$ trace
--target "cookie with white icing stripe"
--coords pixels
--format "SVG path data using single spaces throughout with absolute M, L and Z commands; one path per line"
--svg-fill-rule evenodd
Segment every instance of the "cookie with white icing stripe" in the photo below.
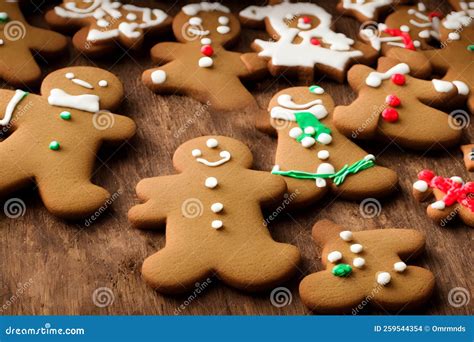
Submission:
M 278 144 L 275 159 L 275 166 L 272 172 L 283 177 L 287 183 L 289 194 L 295 194 L 290 206 L 298 206 L 311 204 L 329 192 L 333 192 L 343 198 L 355 200 L 371 197 L 383 197 L 396 189 L 398 178 L 394 171 L 375 165 L 375 157 L 364 151 L 335 129 L 332 120 L 332 114 L 334 110 L 334 101 L 319 85 L 310 87 L 297 87 L 285 89 L 277 93 L 269 103 L 266 120 L 267 126 L 273 128 L 272 133 L 278 134 Z
M 106 54 L 115 51 L 121 44 L 124 48 L 136 50 L 140 48 L 145 38 L 159 35 L 165 33 L 170 27 L 172 18 L 161 9 L 142 7 L 130 4 L 123 4 L 119 1 L 103 0 L 63 0 L 63 3 L 46 13 L 45 19 L 54 29 L 67 32 L 76 31 L 73 38 L 73 43 L 76 49 L 89 56 L 96 56 L 107 57 Z
M 38 55 L 45 59 L 50 59 L 66 52 L 67 48 L 67 39 L 61 34 L 51 31 L 31 26 L 27 23 L 20 10 L 18 1 L 0 1 L 0 78 L 13 85 L 18 86 L 28 86 L 37 85 L 42 76 L 41 70 L 34 57 Z
M 340 0 L 337 6 L 338 10 L 345 15 L 351 16 L 355 18 L 362 23 L 370 21 L 378 21 L 381 16 L 395 9 L 397 5 L 402 4 L 408 4 L 412 2 L 411 0 Z
M 129 212 L 129 219 L 135 227 L 146 229 L 162 229 L 166 224 L 166 246 L 143 262 L 142 273 L 145 281 L 160 292 L 167 293 L 184 292 L 193 288 L 196 282 L 214 275 L 229 285 L 245 291 L 257 291 L 272 288 L 290 278 L 295 273 L 300 257 L 298 249 L 292 245 L 274 242 L 268 231 L 267 222 L 262 215 L 261 206 L 270 207 L 284 200 L 286 185 L 282 178 L 265 172 L 251 170 L 253 156 L 247 146 L 236 140 L 222 136 L 208 136 L 190 140 L 179 147 L 174 154 L 173 163 L 179 174 L 145 179 L 137 185 L 137 195 L 144 203 L 133 207 Z
M 435 282 L 434 275 L 427 269 L 406 264 L 422 252 L 425 244 L 425 236 L 416 230 L 408 229 L 380 229 L 352 232 L 328 220 L 316 222 L 311 235 L 318 246 L 322 247 L 321 261 L 325 269 L 304 278 L 300 284 L 299 290 L 302 301 L 310 309 L 318 313 L 340 314 L 345 313 L 360 314 L 368 306 L 386 311 L 410 310 L 421 307 L 429 298 L 434 290 Z
M 449 178 L 438 176 L 431 170 L 423 170 L 418 175 L 418 179 L 413 185 L 413 194 L 416 199 L 421 202 L 426 200 L 434 196 L 436 200 L 427 207 L 427 213 L 429 217 L 443 227 L 454 222 L 455 218 L 458 217 L 468 226 L 474 227 L 474 182 L 464 182 L 462 178 L 455 176 Z
M 399 63 L 383 56 L 379 61 L 379 65 L 377 71 L 366 66 L 358 65 L 351 68 L 348 76 L 349 84 L 358 94 L 357 99 L 349 105 L 336 107 L 334 114 L 334 122 L 339 131 L 348 137 L 366 140 L 391 140 L 404 147 L 421 150 L 452 146 L 459 143 L 462 131 L 448 121 L 448 114 L 434 108 L 454 99 L 459 95 L 458 87 L 454 83 L 438 80 L 426 81 L 409 76 L 410 68 L 406 63 Z
M 135 132 L 135 124 L 131 119 L 108 112 L 117 108 L 123 98 L 123 88 L 119 79 L 111 73 L 102 69 L 90 67 L 70 67 L 50 73 L 42 83 L 41 95 L 29 94 L 21 90 L 0 90 L 0 124 L 7 136 L 0 144 L 0 157 L 3 163 L 0 173 L 0 195 L 5 196 L 31 183 L 35 183 L 44 205 L 53 215 L 68 219 L 82 218 L 92 214 L 106 203 L 111 198 L 107 190 L 91 182 L 96 156 L 103 142 L 119 143 L 133 136 Z
M 339 82 L 343 82 L 349 67 L 356 63 L 369 64 L 375 61 L 377 54 L 369 45 L 361 43 L 333 30 L 332 16 L 321 7 L 313 3 L 304 2 L 292 3 L 286 0 L 279 3 L 274 2 L 266 6 L 250 6 L 241 11 L 239 15 L 244 25 L 255 27 L 264 23 L 268 34 L 273 38 L 269 40 L 256 39 L 252 44 L 252 48 L 258 52 L 260 58 L 268 62 L 270 73 L 274 76 L 285 74 L 296 77 L 308 83 L 312 82 L 316 73 L 326 75 Z

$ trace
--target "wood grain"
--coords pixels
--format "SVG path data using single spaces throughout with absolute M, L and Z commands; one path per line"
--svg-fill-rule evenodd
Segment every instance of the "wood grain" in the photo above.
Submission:
M 281 214 L 270 229 L 275 240 L 294 244 L 300 248 L 304 260 L 295 279 L 284 286 L 291 290 L 293 301 L 280 309 L 272 305 L 268 293 L 253 295 L 244 294 L 226 286 L 215 279 L 198 297 L 190 301 L 188 295 L 176 297 L 162 296 L 151 289 L 141 280 L 140 269 L 143 260 L 164 246 L 165 240 L 164 230 L 145 232 L 132 229 L 126 218 L 127 210 L 137 202 L 134 192 L 135 185 L 142 178 L 174 173 L 171 161 L 175 149 L 184 142 L 197 136 L 212 134 L 227 135 L 241 140 L 250 146 L 254 155 L 256 170 L 271 170 L 277 140 L 255 130 L 253 116 L 241 113 L 210 113 L 206 107 L 190 98 L 177 96 L 156 96 L 139 81 L 142 71 L 152 66 L 147 48 L 139 55 L 122 51 L 105 60 L 90 60 L 71 50 L 70 57 L 44 66 L 46 71 L 69 65 L 94 65 L 110 70 L 119 76 L 126 86 L 126 98 L 118 113 L 130 116 L 138 125 L 138 136 L 118 150 L 104 150 L 99 156 L 93 181 L 118 194 L 112 206 L 88 227 L 84 221 L 67 222 L 54 218 L 45 210 L 33 188 L 11 195 L 26 203 L 25 215 L 16 219 L 0 216 L 0 303 L 0 313 L 6 315 L 28 314 L 39 315 L 75 314 L 88 315 L 103 314 L 172 315 L 177 313 L 191 315 L 282 315 L 309 314 L 298 297 L 298 285 L 302 277 L 321 268 L 318 249 L 311 240 L 311 228 L 315 221 L 327 218 L 354 230 L 373 228 L 406 227 L 424 231 L 427 236 L 426 254 L 418 259 L 418 264 L 433 271 L 437 280 L 436 292 L 420 314 L 473 314 L 473 303 L 457 308 L 448 303 L 448 292 L 455 287 L 463 287 L 472 292 L 472 230 L 459 222 L 444 229 L 431 222 L 425 214 L 425 205 L 416 203 L 411 195 L 411 184 L 420 168 L 431 168 L 446 176 L 459 175 L 466 179 L 473 177 L 465 171 L 460 151 L 456 148 L 436 153 L 418 154 L 395 145 L 363 144 L 364 149 L 378 156 L 378 162 L 397 171 L 400 178 L 399 191 L 381 203 L 381 214 L 371 219 L 364 219 L 359 212 L 359 203 L 343 201 L 329 195 L 317 205 L 297 212 Z M 279 76 L 251 86 L 252 91 L 263 108 L 277 91 L 299 83 Z M 322 79 L 316 81 L 334 97 L 336 104 L 348 104 L 355 97 L 349 87 Z M 104 286 L 112 290 L 115 302 L 104 308 L 96 306 L 92 299 L 94 291 Z M 355 20 L 335 14 L 337 29 L 353 37 L 359 26 Z M 244 29 L 242 40 L 236 50 L 249 52 L 249 44 L 255 37 L 266 37 L 265 32 Z M 43 27 L 42 12 L 48 8 L 32 9 L 28 19 Z M 149 1 L 142 2 L 169 9 L 174 14 L 184 2 L 167 4 Z M 228 2 L 235 12 L 251 1 Z M 334 13 L 335 1 L 318 1 L 322 6 Z M 471 126 L 465 134 L 464 142 L 472 141 L 473 131 Z M 381 308 L 371 313 L 386 313 Z M 441 2 L 441 9 L 446 10 L 448 6 Z M 433 9 L 438 2 L 432 1 Z

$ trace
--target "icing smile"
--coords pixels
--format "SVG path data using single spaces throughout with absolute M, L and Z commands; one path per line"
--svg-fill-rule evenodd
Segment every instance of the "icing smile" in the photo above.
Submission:
M 217 161 L 213 162 L 208 161 L 207 159 L 201 158 L 196 158 L 196 161 L 210 167 L 214 167 L 222 165 L 228 162 L 231 158 L 231 154 L 227 151 L 223 151 L 219 154 L 221 158 L 221 159 Z

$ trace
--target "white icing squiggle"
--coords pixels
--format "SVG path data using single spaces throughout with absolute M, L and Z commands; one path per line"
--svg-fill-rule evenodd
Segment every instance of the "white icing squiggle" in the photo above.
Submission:
M 198 14 L 199 12 L 204 11 L 204 12 L 219 11 L 226 13 L 230 13 L 230 12 L 229 8 L 217 2 L 212 3 L 210 2 L 200 2 L 202 3 L 190 4 L 182 7 L 182 11 L 187 15 L 190 16 L 194 16 Z
M 226 151 L 219 152 L 222 159 L 219 160 L 214 162 L 210 162 L 206 159 L 202 158 L 196 158 L 196 161 L 210 167 L 216 167 L 222 165 L 226 163 L 231 159 L 231 155 L 230 152 Z
M 55 88 L 51 90 L 48 99 L 48 103 L 53 106 L 65 107 L 70 108 L 81 110 L 94 113 L 100 110 L 99 102 L 100 100 L 99 96 L 91 94 L 75 95 L 71 95 L 67 93 L 63 90 Z
M 14 95 L 11 99 L 7 105 L 4 115 L 2 120 L 0 120 L 0 124 L 1 126 L 5 126 L 9 124 L 16 108 L 21 101 L 27 94 L 28 93 L 21 90 L 16 90 Z
M 369 2 L 365 0 L 358 0 L 354 3 L 350 0 L 343 0 L 343 9 L 354 10 L 360 13 L 366 17 L 374 20 L 376 10 L 382 7 L 387 6 L 392 4 L 392 0 L 373 0 Z
M 94 89 L 94 87 L 89 83 L 85 81 L 80 79 L 75 78 L 71 80 L 74 83 L 85 88 L 92 89 Z
M 371 87 L 377 88 L 381 85 L 383 80 L 387 80 L 388 79 L 392 76 L 396 74 L 407 74 L 411 71 L 408 65 L 404 63 L 401 63 L 393 67 L 386 72 L 385 73 L 375 72 L 371 72 L 366 79 L 366 84 Z

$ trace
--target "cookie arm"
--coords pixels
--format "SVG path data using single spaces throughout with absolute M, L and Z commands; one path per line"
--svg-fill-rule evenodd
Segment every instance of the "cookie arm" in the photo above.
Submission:
M 246 67 L 247 71 L 244 75 L 241 75 L 241 77 L 248 77 L 253 79 L 257 79 L 265 77 L 268 72 L 268 62 L 264 59 L 260 58 L 257 53 L 246 53 L 241 55 L 241 60 Z
M 287 191 L 286 182 L 281 178 L 283 177 L 274 175 L 268 172 L 255 171 L 250 171 L 253 173 L 246 178 L 255 180 L 249 185 L 253 193 L 252 195 L 259 199 L 260 203 L 265 206 L 281 202 L 283 194 Z
M 354 66 L 349 70 L 347 78 L 348 78 L 348 82 L 351 87 L 355 92 L 359 92 L 359 90 L 363 87 L 367 86 L 366 84 L 366 80 L 369 74 L 376 70 L 374 70 L 367 66 L 358 64 Z
M 414 88 L 414 92 L 419 100 L 424 103 L 432 107 L 440 106 L 456 97 L 460 96 L 458 93 L 458 89 L 451 82 L 447 81 L 438 80 L 428 81 L 417 79 L 412 78 L 410 81 L 416 85 Z
M 59 53 L 65 52 L 67 48 L 67 38 L 61 34 L 56 32 L 39 28 L 30 28 L 31 32 L 30 34 L 34 35 L 34 39 L 30 41 L 30 49 L 39 52 L 43 56 L 47 57 L 50 56 L 54 56 L 54 54 Z
M 166 42 L 160 43 L 155 45 L 150 51 L 153 62 L 159 65 L 163 65 L 164 64 L 172 61 L 176 59 L 182 49 L 183 45 L 184 44 L 172 42 Z
M 132 138 L 135 134 L 136 130 L 136 126 L 135 122 L 131 119 L 125 116 L 109 113 L 104 113 L 104 122 L 106 126 L 101 125 L 100 115 L 97 120 L 93 121 L 94 127 L 99 133 L 104 141 L 113 142 L 118 142 L 126 140 Z M 99 126 L 105 127 L 102 129 L 96 127 L 96 126 L 101 127 Z M 109 119 L 105 121 L 106 117 Z
M 330 241 L 339 238 L 339 233 L 344 230 L 342 227 L 330 220 L 324 219 L 316 222 L 312 229 L 312 235 L 313 239 L 317 245 L 322 247 Z

